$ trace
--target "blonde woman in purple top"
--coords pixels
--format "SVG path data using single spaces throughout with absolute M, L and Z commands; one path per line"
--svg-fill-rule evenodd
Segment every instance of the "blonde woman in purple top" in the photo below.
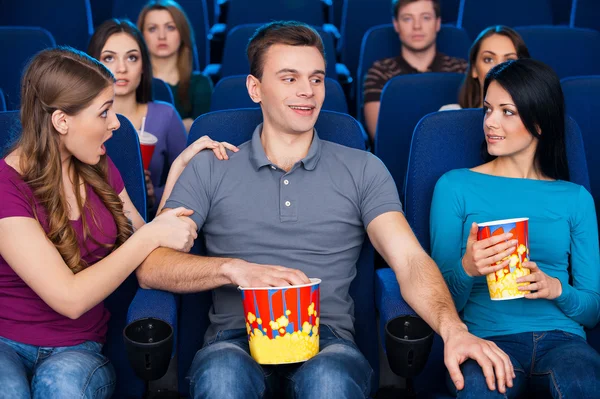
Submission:
M 187 145 L 187 135 L 184 125 L 175 108 L 170 104 L 152 100 L 152 68 L 147 48 L 141 33 L 132 23 L 126 20 L 110 19 L 97 28 L 89 43 L 88 54 L 100 61 L 113 73 L 116 79 L 114 111 L 128 118 L 137 130 L 141 129 L 143 117 L 146 119 L 144 130 L 156 136 L 158 140 L 147 175 L 149 214 L 150 219 L 156 212 L 157 205 L 162 197 L 167 176 L 172 163 Z
M 146 225 L 130 200 L 119 173 L 107 155 L 104 144 L 120 126 L 112 105 L 115 94 L 113 74 L 101 64 L 85 54 L 67 47 L 43 50 L 32 61 L 24 73 L 21 94 L 21 134 L 19 140 L 0 162 L 0 376 L 1 396 L 13 399 L 28 398 L 109 398 L 114 390 L 116 372 L 102 353 L 109 315 L 102 303 L 155 248 L 165 247 L 188 252 L 197 236 L 187 219 L 194 212 L 181 208 L 167 211 Z M 183 152 L 175 161 L 168 180 L 167 192 L 192 156 L 205 147 L 212 149 L 221 160 L 226 147 L 205 137 Z

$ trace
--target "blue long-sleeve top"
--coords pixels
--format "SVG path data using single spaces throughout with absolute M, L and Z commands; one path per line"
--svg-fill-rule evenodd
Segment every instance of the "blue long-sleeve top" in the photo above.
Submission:
M 439 266 L 463 320 L 474 335 L 484 337 L 535 331 L 560 330 L 586 337 L 582 326 L 593 327 L 600 320 L 600 262 L 597 221 L 592 197 L 583 186 L 560 180 L 550 181 L 492 176 L 465 169 L 458 169 L 447 173 L 440 178 L 435 187 L 431 208 L 430 223 L 432 257 Z M 490 300 L 485 276 L 471 278 L 464 270 L 461 260 L 464 255 L 471 224 L 528 216 L 530 257 L 546 275 L 558 278 L 562 285 L 562 294 L 554 300 L 524 298 L 500 301 Z M 572 280 L 570 284 L 569 265 Z

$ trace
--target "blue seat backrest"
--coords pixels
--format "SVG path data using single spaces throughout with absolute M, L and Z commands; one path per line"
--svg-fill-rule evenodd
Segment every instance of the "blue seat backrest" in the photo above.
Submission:
M 428 73 L 398 76 L 390 80 L 384 88 L 381 99 L 381 104 L 375 138 L 375 153 L 385 164 L 394 178 L 400 194 L 402 196 L 410 145 L 414 129 L 421 118 L 427 114 L 438 110 L 443 105 L 457 102 L 458 90 L 464 78 L 463 74 L 449 73 Z
M 596 75 L 600 74 L 600 32 L 589 29 L 577 28 L 571 28 L 564 26 L 545 26 L 543 27 L 520 27 L 514 28 L 522 37 L 527 45 L 531 56 L 547 64 L 553 68 L 560 78 L 573 76 Z
M 550 0 L 553 17 L 553 25 L 568 25 L 570 21 L 572 7 L 574 0 Z
M 377 61 L 386 58 L 399 56 L 401 49 L 401 44 L 392 24 L 374 26 L 366 33 L 362 43 L 357 78 L 357 107 L 360 122 L 364 119 L 363 114 L 363 93 L 364 79 L 369 69 Z M 437 38 L 436 43 L 438 51 L 447 55 L 464 59 L 468 58 L 471 41 L 467 33 L 463 29 L 453 26 L 445 25 L 440 28 Z
M 120 128 L 113 132 L 113 136 L 105 144 L 108 154 L 121 174 L 129 196 L 141 216 L 146 220 L 146 191 L 145 180 L 141 157 L 139 141 L 137 132 L 129 120 L 122 115 L 118 115 L 119 121 L 121 125 Z
M 4 94 L 1 88 L 0 90 L 0 111 L 3 112 L 7 110 L 6 105 Z
M 46 30 L 42 28 L 21 26 L 0 27 L 0 53 L 5 55 L 0 63 L 0 86 L 4 91 L 6 98 L 6 109 L 13 110 L 19 109 L 20 105 L 20 89 L 21 77 L 24 69 L 32 57 L 40 51 L 46 48 L 55 46 L 56 44 L 51 34 Z
M 572 0 L 572 9 L 569 22 L 571 27 L 591 28 L 600 31 L 600 3 L 596 0 Z
M 210 111 L 215 111 L 240 108 L 259 108 L 259 104 L 254 103 L 250 98 L 246 86 L 246 75 L 238 75 L 234 76 L 230 76 L 220 79 L 216 85 L 213 92 Z M 322 109 L 344 113 L 348 112 L 347 105 L 343 90 L 338 82 L 330 78 L 325 78 L 325 90 L 326 94 Z
M 49 31 L 59 45 L 68 45 L 83 51 L 87 48 L 88 42 L 93 32 L 93 25 L 89 0 L 62 0 L 58 2 L 33 0 L 22 0 L 12 1 L 2 1 L 2 9 L 0 13 L 0 25 L 8 25 L 15 26 L 19 25 L 41 27 Z
M 375 373 L 371 383 L 375 390 L 377 386 L 379 365 L 378 360 L 374 298 L 374 277 L 373 250 L 368 240 L 365 240 L 357 266 L 357 274 L 350 288 L 350 293 L 355 303 L 355 336 L 357 344 L 370 363 Z M 184 379 L 196 351 L 202 347 L 203 335 L 208 325 L 207 313 L 212 300 L 210 291 L 201 293 L 181 296 L 180 303 L 178 354 L 179 360 L 179 387 L 182 394 L 188 394 L 189 381 Z M 191 128 L 188 144 L 206 134 L 217 141 L 226 141 L 238 145 L 251 139 L 254 128 L 263 121 L 260 109 L 240 109 L 207 113 L 198 117 Z M 354 148 L 365 149 L 362 127 L 355 119 L 347 115 L 329 111 L 322 111 L 315 126 L 321 139 L 328 140 Z
M 189 20 L 194 33 L 193 64 L 195 70 L 203 70 L 208 63 L 209 59 L 209 47 L 207 39 L 208 29 L 208 14 L 206 0 L 178 0 L 177 2 L 185 12 Z M 113 0 L 112 15 L 115 18 L 127 18 L 136 25 L 141 9 L 149 2 L 146 0 Z
M 12 146 L 20 136 L 20 131 L 21 129 L 19 111 L 6 111 L 4 112 L 0 112 L 0 158 L 5 157 Z
M 111 315 L 108 326 L 107 341 L 103 349 L 104 353 L 108 356 L 116 371 L 117 381 L 114 397 L 141 397 L 144 391 L 144 383 L 136 377 L 127 360 L 122 334 L 126 322 L 127 310 L 138 288 L 138 283 L 133 273 L 104 302 Z M 138 209 L 144 211 L 141 216 L 145 217 L 145 192 L 144 179 L 136 132 L 124 116 L 118 115 L 121 126 L 106 144 L 107 152 L 121 173 L 129 195 Z M 20 135 L 21 128 L 18 111 L 0 112 L 0 157 L 6 156 L 5 151 Z M 136 143 L 137 153 L 131 147 Z M 141 182 L 143 190 L 141 192 L 140 183 Z M 129 147 L 121 149 L 117 147 Z M 136 162 L 136 157 L 140 159 Z
M 444 0 L 440 2 L 442 23 L 447 24 L 456 24 L 458 17 L 459 10 L 461 1 L 459 0 Z
M 566 108 L 566 112 L 576 121 L 580 128 L 583 139 L 588 167 L 591 188 L 591 192 L 595 200 L 597 217 L 600 221 L 600 159 L 596 151 L 600 148 L 600 131 L 597 125 L 596 113 L 600 107 L 600 75 L 595 76 L 588 76 L 567 78 L 562 80 L 561 84 L 565 98 Z
M 347 66 L 352 76 L 358 79 L 357 71 L 359 63 L 360 52 L 364 34 L 371 28 L 378 25 L 391 23 L 392 19 L 392 8 L 390 0 L 346 0 L 343 7 L 341 29 L 341 39 L 338 43 L 338 51 L 341 57 L 341 62 Z
M 225 40 L 225 46 L 223 52 L 223 58 L 221 63 L 220 76 L 222 78 L 228 76 L 248 74 L 250 69 L 246 53 L 246 48 L 250 39 L 257 29 L 262 24 L 244 24 L 232 28 L 228 33 Z M 332 36 L 320 27 L 314 26 L 315 30 L 319 33 L 323 41 L 327 64 L 326 69 L 326 75 L 337 80 L 336 65 L 336 54 Z
M 489 26 L 496 25 L 504 25 L 512 27 L 518 26 L 541 25 L 551 25 L 553 22 L 553 15 L 549 0 L 505 0 L 501 2 L 487 2 L 479 0 L 461 0 L 457 24 L 457 26 L 465 28 L 471 38 L 476 38 L 481 31 Z
M 289 1 L 280 1 L 275 3 L 270 0 L 253 0 L 251 3 L 246 0 L 228 0 L 227 23 L 228 28 L 231 29 L 235 26 L 250 23 L 265 23 L 280 20 L 294 20 L 311 25 L 320 26 L 325 24 L 323 3 L 319 0 Z
M 167 83 L 162 80 L 157 78 L 153 78 L 152 83 L 152 97 L 154 101 L 161 101 L 166 102 L 174 106 L 174 98 L 171 89 Z

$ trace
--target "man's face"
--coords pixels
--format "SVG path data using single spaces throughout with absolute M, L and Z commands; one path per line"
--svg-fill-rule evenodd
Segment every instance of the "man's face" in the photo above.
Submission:
M 300 134 L 312 131 L 323 103 L 325 94 L 325 62 L 323 56 L 316 47 L 275 44 L 266 51 L 263 61 L 263 73 L 260 81 L 250 74 L 247 79 L 247 85 L 249 94 L 254 101 L 261 104 L 264 122 L 276 131 L 289 134 Z
M 437 34 L 441 26 L 441 18 L 436 17 L 432 0 L 420 0 L 408 4 L 400 8 L 396 17 L 393 21 L 394 27 L 404 48 L 414 52 L 419 52 L 427 50 L 435 45 Z

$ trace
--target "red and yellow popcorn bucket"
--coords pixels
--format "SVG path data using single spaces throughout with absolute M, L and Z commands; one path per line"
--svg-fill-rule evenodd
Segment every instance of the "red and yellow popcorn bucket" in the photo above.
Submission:
M 493 300 L 504 300 L 520 298 L 524 297 L 530 291 L 519 291 L 518 287 L 529 283 L 516 283 L 517 278 L 530 274 L 530 270 L 521 266 L 529 259 L 528 228 L 528 218 L 519 218 L 515 219 L 499 220 L 479 224 L 478 236 L 478 240 L 481 240 L 506 233 L 513 233 L 512 239 L 518 240 L 517 246 L 513 253 L 496 263 L 497 265 L 510 258 L 509 264 L 504 268 L 486 276 L 490 297 Z
M 281 364 L 303 362 L 315 356 L 319 351 L 320 279 L 311 278 L 311 283 L 303 285 L 280 287 L 248 288 L 238 287 L 242 293 L 243 305 L 251 355 L 260 364 Z

